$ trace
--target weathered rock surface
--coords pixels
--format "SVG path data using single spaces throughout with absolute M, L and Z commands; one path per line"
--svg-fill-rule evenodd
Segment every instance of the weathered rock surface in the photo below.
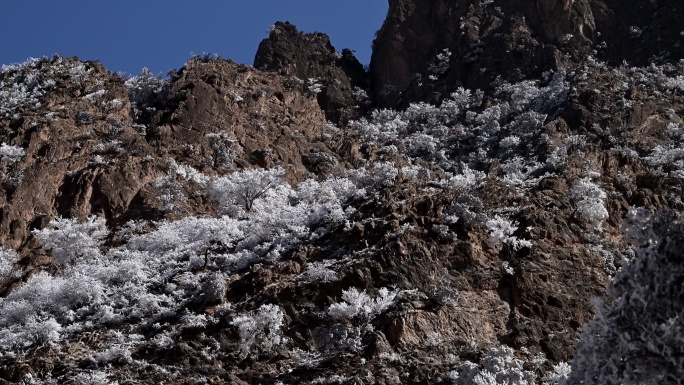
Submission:
M 200 170 L 246 168 L 254 166 L 272 168 L 278 165 L 287 165 L 288 178 L 293 181 L 300 181 L 306 178 L 311 171 L 325 172 L 335 166 L 336 160 L 319 139 L 327 122 L 313 95 L 303 90 L 301 85 L 287 77 L 267 72 L 255 71 L 246 66 L 222 60 L 194 60 L 187 63 L 174 80 L 169 92 L 169 106 L 158 126 L 151 131 L 148 140 L 157 149 L 159 157 L 184 160 L 183 162 Z M 331 157 L 324 163 L 325 153 Z M 319 154 L 318 159 L 311 154 Z

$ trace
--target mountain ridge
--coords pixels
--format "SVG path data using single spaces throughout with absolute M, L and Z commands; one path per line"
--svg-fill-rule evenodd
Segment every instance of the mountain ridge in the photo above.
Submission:
M 4 193 L 0 198 L 0 383 L 328 383 L 553 384 L 578 383 L 594 352 L 576 334 L 595 317 L 594 296 L 608 301 L 637 259 L 655 255 L 636 236 L 641 210 L 682 212 L 684 56 L 675 27 L 666 23 L 682 13 L 679 3 L 637 1 L 623 8 L 611 1 L 462 2 L 392 0 L 385 25 L 379 30 L 368 74 L 348 50 L 337 54 L 326 35 L 301 33 L 291 23 L 277 23 L 261 44 L 252 67 L 217 58 L 195 57 L 165 80 L 148 72 L 126 79 L 108 72 L 101 64 L 70 58 L 39 59 L 3 68 L 0 78 L 0 168 Z M 678 370 L 672 362 L 639 380 L 669 382 Z M 626 31 L 645 46 L 628 50 L 619 36 Z M 600 381 L 616 384 L 633 374 L 625 368 Z M 677 240 L 677 220 L 672 229 L 655 229 Z M 671 305 L 662 312 L 672 318 L 682 310 Z M 620 62 L 633 57 L 635 67 Z

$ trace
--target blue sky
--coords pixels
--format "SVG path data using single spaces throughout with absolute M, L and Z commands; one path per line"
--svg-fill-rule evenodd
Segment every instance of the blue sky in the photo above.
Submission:
M 211 53 L 251 65 L 259 42 L 266 37 L 268 28 L 276 21 L 289 21 L 305 32 L 327 32 L 336 49 L 348 48 L 355 50 L 360 61 L 367 65 L 370 60 L 370 46 L 376 30 L 380 28 L 387 11 L 387 0 L 272 0 L 230 1 L 204 0 L 186 1 L 118 0 L 112 1 L 90 0 L 15 0 L 3 4 L 3 18 L 0 29 L 4 42 L 0 54 L 0 65 L 21 62 L 30 57 L 51 56 L 56 53 L 65 56 L 77 56 L 84 60 L 100 60 L 110 71 L 137 74 L 144 66 L 156 73 L 165 73 L 171 69 L 180 68 L 192 53 Z

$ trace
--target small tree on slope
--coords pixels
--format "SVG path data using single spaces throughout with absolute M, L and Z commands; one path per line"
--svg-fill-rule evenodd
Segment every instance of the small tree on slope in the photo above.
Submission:
M 597 304 L 597 315 L 582 331 L 582 341 L 572 364 L 572 373 L 566 384 L 636 385 L 665 384 L 684 384 L 684 217 L 677 218 L 674 214 L 662 212 L 655 214 L 639 209 L 631 212 L 625 222 L 624 229 L 636 249 L 636 257 L 617 274 L 609 290 L 610 301 L 605 304 Z

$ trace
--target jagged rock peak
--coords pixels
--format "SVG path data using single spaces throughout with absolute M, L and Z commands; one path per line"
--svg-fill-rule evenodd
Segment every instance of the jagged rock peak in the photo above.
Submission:
M 357 102 L 353 96 L 354 88 L 365 89 L 367 85 L 367 74 L 360 62 L 355 58 L 351 50 L 345 49 L 339 54 L 332 45 L 329 36 L 321 32 L 309 33 L 303 33 L 298 31 L 295 25 L 288 22 L 277 22 L 271 28 L 269 37 L 260 43 L 254 62 L 254 67 L 261 70 L 278 72 L 283 75 L 295 77 L 304 81 L 312 92 L 317 93 L 320 106 L 325 110 L 327 119 L 336 122 L 344 122 L 358 114 L 356 106 Z
M 269 37 L 260 43 L 254 62 L 254 68 L 270 71 L 279 71 L 285 74 L 305 78 L 313 73 L 322 73 L 325 67 L 333 65 L 337 59 L 336 52 L 330 41 L 328 35 L 319 32 L 309 33 L 299 32 L 296 26 L 288 22 L 276 22 L 270 29 Z

